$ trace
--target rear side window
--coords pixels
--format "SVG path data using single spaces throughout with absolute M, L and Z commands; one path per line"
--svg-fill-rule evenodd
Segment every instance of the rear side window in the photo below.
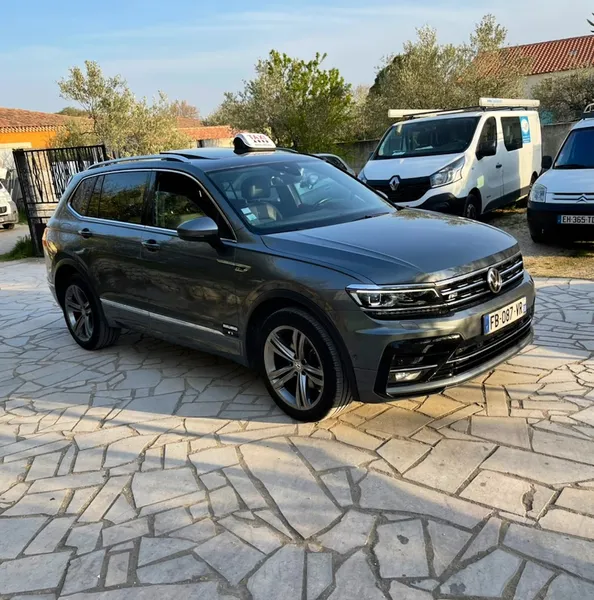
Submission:
M 95 184 L 91 193 L 88 204 L 87 212 L 87 216 L 92 217 L 99 217 L 99 203 L 103 184 L 104 176 L 99 177 L 95 178 Z
M 70 200 L 70 205 L 79 215 L 86 216 L 89 199 L 97 180 L 97 177 L 91 177 L 83 180 L 79 185 Z
M 142 220 L 145 193 L 149 176 L 149 172 L 121 172 L 105 175 L 102 188 L 99 205 L 99 217 L 103 219 L 129 223 L 140 224 Z
M 505 146 L 508 151 L 512 151 L 520 149 L 523 147 L 523 140 L 521 124 L 519 117 L 501 117 Z

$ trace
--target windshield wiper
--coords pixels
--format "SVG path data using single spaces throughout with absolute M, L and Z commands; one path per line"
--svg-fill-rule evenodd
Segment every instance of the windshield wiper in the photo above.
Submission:
M 589 167 L 585 165 L 574 163 L 566 163 L 568 164 L 557 165 L 553 168 L 558 169 L 583 169 L 594 168 L 594 167 Z
M 364 220 L 380 216 L 388 214 L 390 214 L 386 212 L 381 213 L 367 214 L 353 220 L 354 221 Z

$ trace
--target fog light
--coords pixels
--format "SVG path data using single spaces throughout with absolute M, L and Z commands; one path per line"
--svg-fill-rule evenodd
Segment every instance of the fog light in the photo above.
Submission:
M 390 371 L 388 379 L 388 383 L 401 383 L 415 380 L 421 376 L 423 372 L 422 370 L 416 370 L 414 371 Z

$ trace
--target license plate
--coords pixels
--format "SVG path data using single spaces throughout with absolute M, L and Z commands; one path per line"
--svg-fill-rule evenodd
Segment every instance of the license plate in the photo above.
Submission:
M 594 215 L 558 215 L 557 220 L 558 224 L 586 225 L 594 225 Z
M 527 299 L 524 297 L 504 307 L 483 316 L 483 333 L 486 335 L 491 334 L 509 325 L 523 317 L 527 311 Z

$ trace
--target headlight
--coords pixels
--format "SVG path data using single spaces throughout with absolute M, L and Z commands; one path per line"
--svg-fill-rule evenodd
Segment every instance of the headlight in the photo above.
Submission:
M 544 185 L 536 183 L 532 187 L 529 200 L 532 202 L 546 202 L 547 189 Z
M 368 181 L 365 175 L 364 174 L 363 170 L 359 173 L 358 178 L 361 182 L 365 183 Z
M 438 187 L 452 183 L 462 178 L 462 172 L 465 162 L 465 158 L 461 157 L 448 165 L 431 176 L 430 179 L 431 187 Z
M 348 287 L 347 291 L 352 298 L 364 311 L 384 315 L 409 313 L 413 314 L 440 311 L 443 306 L 441 297 L 433 286 L 420 286 L 416 287 L 406 286 L 360 286 L 354 285 Z

